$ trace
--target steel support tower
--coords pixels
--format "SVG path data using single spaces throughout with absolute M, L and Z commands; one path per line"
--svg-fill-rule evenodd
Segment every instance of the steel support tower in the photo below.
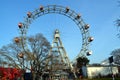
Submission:
M 66 78 L 67 79 L 68 74 L 70 73 L 68 72 L 73 72 L 75 78 L 76 78 L 76 74 L 75 73 L 72 65 L 65 49 L 60 38 L 60 34 L 58 29 L 56 29 L 54 33 L 54 37 L 51 47 L 49 54 L 50 58 L 47 60 L 47 64 L 49 65 L 50 72 L 50 76 L 53 80 L 56 76 L 56 75 L 60 75 L 57 77 L 61 78 L 62 77 L 63 79 L 62 75 L 67 76 L 63 78 Z

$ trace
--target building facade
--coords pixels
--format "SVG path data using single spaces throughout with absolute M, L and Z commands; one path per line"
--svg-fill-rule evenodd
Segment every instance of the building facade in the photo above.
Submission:
M 111 74 L 114 74 L 115 75 L 119 73 L 118 68 L 118 66 L 113 65 L 115 66 L 105 65 L 89 65 L 86 67 L 86 71 L 88 72 L 83 71 L 83 73 L 87 75 L 88 79 L 89 78 L 102 77 L 107 76 Z

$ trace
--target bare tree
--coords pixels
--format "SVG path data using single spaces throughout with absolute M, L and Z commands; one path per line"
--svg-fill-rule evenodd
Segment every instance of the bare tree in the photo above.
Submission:
M 117 20 L 116 18 L 115 25 L 116 25 L 118 30 L 118 34 L 117 35 L 119 39 L 120 37 L 120 16 Z M 119 5 L 117 6 L 120 6 L 120 0 L 118 2 Z
M 18 47 L 15 46 L 18 46 L 13 43 L 12 43 L 10 44 L 9 44 L 5 46 L 3 46 L 0 50 L 1 59 L 1 63 L 4 64 L 6 61 L 6 66 L 17 67 L 17 68 L 21 68 L 21 65 L 19 64 L 20 62 L 19 63 L 17 54 L 20 52 Z
M 42 34 L 36 34 L 38 35 L 28 37 L 28 41 L 29 47 L 30 52 L 34 54 L 35 58 L 35 59 L 31 61 L 31 65 L 35 72 L 36 71 L 38 72 L 36 73 L 40 73 L 43 72 L 45 68 L 45 64 L 44 64 L 46 60 L 48 57 L 48 53 L 50 48 L 50 44 L 45 37 L 44 38 Z
M 118 34 L 117 35 L 119 39 L 120 37 L 120 18 L 119 18 L 114 22 L 116 22 L 117 30 L 118 30 Z
M 50 48 L 50 44 L 47 40 L 42 34 L 39 33 L 37 34 L 36 35 L 27 37 L 27 46 L 28 48 L 25 52 L 23 49 L 21 45 L 21 43 L 17 43 L 13 41 L 11 41 L 13 42 L 7 45 L 2 47 L 0 50 L 1 60 L 2 58 L 1 62 L 4 63 L 11 65 L 13 67 L 23 68 L 31 70 L 32 68 L 32 71 L 36 72 L 34 73 L 39 73 L 43 71 L 44 71 L 44 66 L 45 68 L 44 61 L 48 58 L 47 56 Z

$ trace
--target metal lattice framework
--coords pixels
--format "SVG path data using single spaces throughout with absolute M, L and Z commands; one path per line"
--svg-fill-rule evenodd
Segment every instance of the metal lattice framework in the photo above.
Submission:
M 70 9 L 68 8 L 70 7 L 66 7 L 55 5 L 50 5 L 46 6 L 40 6 L 39 8 L 32 12 L 28 12 L 26 18 L 25 16 L 25 21 L 21 23 L 18 24 L 20 32 L 22 39 L 23 49 L 26 50 L 27 48 L 27 44 L 26 39 L 27 31 L 30 25 L 33 21 L 41 16 L 52 13 L 60 14 L 66 16 L 74 21 L 79 28 L 81 32 L 82 36 L 82 46 L 80 52 L 77 57 L 83 56 L 90 55 L 91 53 L 89 49 L 89 45 L 90 43 L 93 39 L 94 38 L 90 36 L 89 31 L 89 25 L 85 23 L 81 17 L 81 15 L 76 13 L 76 12 Z

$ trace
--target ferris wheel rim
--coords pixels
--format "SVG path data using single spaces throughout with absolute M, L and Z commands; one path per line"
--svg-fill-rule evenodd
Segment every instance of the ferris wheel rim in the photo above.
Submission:
M 77 57 L 80 56 L 87 56 L 84 54 L 86 54 L 88 50 L 89 52 L 89 45 L 91 41 L 91 39 L 89 42 L 89 38 L 91 37 L 89 33 L 89 29 L 84 26 L 89 25 L 85 23 L 81 17 L 81 15 L 76 13 L 75 11 L 70 9 L 69 7 L 65 7 L 58 5 L 49 5 L 47 6 L 39 6 L 41 7 L 37 9 L 32 12 L 28 12 L 27 15 L 27 17 L 25 17 L 25 20 L 22 24 L 21 22 L 22 26 L 21 28 L 19 25 L 19 28 L 21 36 L 25 38 L 27 34 L 27 31 L 30 25 L 33 21 L 41 16 L 48 14 L 54 13 L 59 14 L 66 16 L 74 21 L 75 23 L 78 27 L 82 35 L 82 46 L 79 53 L 78 53 Z M 23 39 L 24 44 L 25 43 L 25 39 Z

